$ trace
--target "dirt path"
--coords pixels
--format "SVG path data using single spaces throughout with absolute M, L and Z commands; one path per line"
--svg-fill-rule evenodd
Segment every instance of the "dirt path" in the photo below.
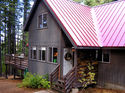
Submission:
M 78 92 L 81 93 L 125 93 L 125 91 L 121 90 L 114 90 L 108 89 L 96 88 L 88 88 L 88 89 Z
M 20 79 L 13 80 L 13 79 L 12 75 L 11 77 L 8 78 L 10 79 L 0 78 L 0 93 L 33 93 L 39 91 L 38 89 L 34 89 L 22 88 L 18 88 L 17 85 L 22 82 L 21 81 Z

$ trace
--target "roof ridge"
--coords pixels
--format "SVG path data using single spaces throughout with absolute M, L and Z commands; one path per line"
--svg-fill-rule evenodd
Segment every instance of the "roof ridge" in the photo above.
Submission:
M 102 7 L 103 6 L 112 4 L 125 1 L 125 0 L 118 0 L 120 1 L 115 1 L 103 4 L 95 6 L 94 6 L 91 8 Z

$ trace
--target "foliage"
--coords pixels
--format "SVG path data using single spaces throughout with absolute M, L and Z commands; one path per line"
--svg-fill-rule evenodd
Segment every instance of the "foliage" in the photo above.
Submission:
M 50 88 L 50 83 L 47 79 L 47 77 L 46 79 L 47 75 L 39 76 L 41 75 L 32 74 L 28 72 L 27 72 L 22 82 L 19 86 L 20 87 L 34 88 Z M 46 77 L 45 78 L 45 76 L 46 76 Z
M 25 34 L 23 32 L 24 37 L 25 35 L 25 40 L 21 40 L 18 42 L 17 49 L 17 54 L 20 54 L 18 55 L 22 54 L 23 47 L 26 47 L 25 48 L 25 55 L 27 58 L 28 54 L 28 45 L 27 47 L 28 41 L 28 35 L 29 35 L 27 31 Z M 24 46 L 23 45 L 24 42 Z
M 1 67 L 3 72 L 4 72 L 4 68 L 5 68 L 4 64 L 4 60 L 3 59 L 1 60 L 5 54 L 22 54 L 22 52 L 25 53 L 25 56 L 28 56 L 28 47 L 26 47 L 26 45 L 28 42 L 28 33 L 26 33 L 22 35 L 22 27 L 23 27 L 22 25 L 26 20 L 28 16 L 29 12 L 31 8 L 30 6 L 30 2 L 34 0 L 1 0 L 0 1 L 0 45 L 1 43 L 0 47 L 1 47 L 0 53 L 1 51 L 0 56 L 0 75 L 1 73 Z M 23 48 L 25 48 L 25 51 L 23 51 Z M 22 22 L 21 18 L 22 19 L 23 19 L 23 23 Z M 25 37 L 25 38 L 22 37 L 26 36 Z M 24 18 L 22 17 L 26 17 Z M 2 68 L 1 66 L 2 64 Z
M 80 82 L 83 84 L 83 88 L 87 88 L 86 87 L 91 84 L 96 84 L 95 77 L 96 74 L 93 72 L 91 71 L 94 70 L 94 66 L 89 62 L 86 70 L 85 68 L 81 74 L 82 76 L 81 80 L 80 78 L 79 81 Z M 87 70 L 87 74 L 86 72 Z
M 95 6 L 100 5 L 106 3 L 112 2 L 114 0 L 84 0 L 84 4 L 91 6 Z
M 79 3 L 84 2 L 85 5 L 91 6 L 95 6 L 100 5 L 106 3 L 108 3 L 116 0 L 74 0 L 74 1 Z

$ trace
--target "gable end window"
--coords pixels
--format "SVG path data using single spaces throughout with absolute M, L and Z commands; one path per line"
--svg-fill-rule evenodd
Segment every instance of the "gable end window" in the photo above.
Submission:
M 38 28 L 47 28 L 47 13 L 42 13 L 42 14 L 38 16 Z

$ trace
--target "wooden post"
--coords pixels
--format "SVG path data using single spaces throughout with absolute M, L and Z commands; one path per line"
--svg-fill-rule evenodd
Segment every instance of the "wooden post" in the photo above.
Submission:
M 50 73 L 50 86 L 52 89 L 52 75 Z
M 7 72 L 7 63 L 6 66 L 6 79 L 8 79 Z
M 14 66 L 14 79 L 16 79 L 16 70 Z
M 24 78 L 23 73 L 25 71 L 21 70 L 21 78 L 23 79 Z
M 60 66 L 59 64 L 59 73 L 58 77 L 59 77 L 58 79 L 60 79 Z

